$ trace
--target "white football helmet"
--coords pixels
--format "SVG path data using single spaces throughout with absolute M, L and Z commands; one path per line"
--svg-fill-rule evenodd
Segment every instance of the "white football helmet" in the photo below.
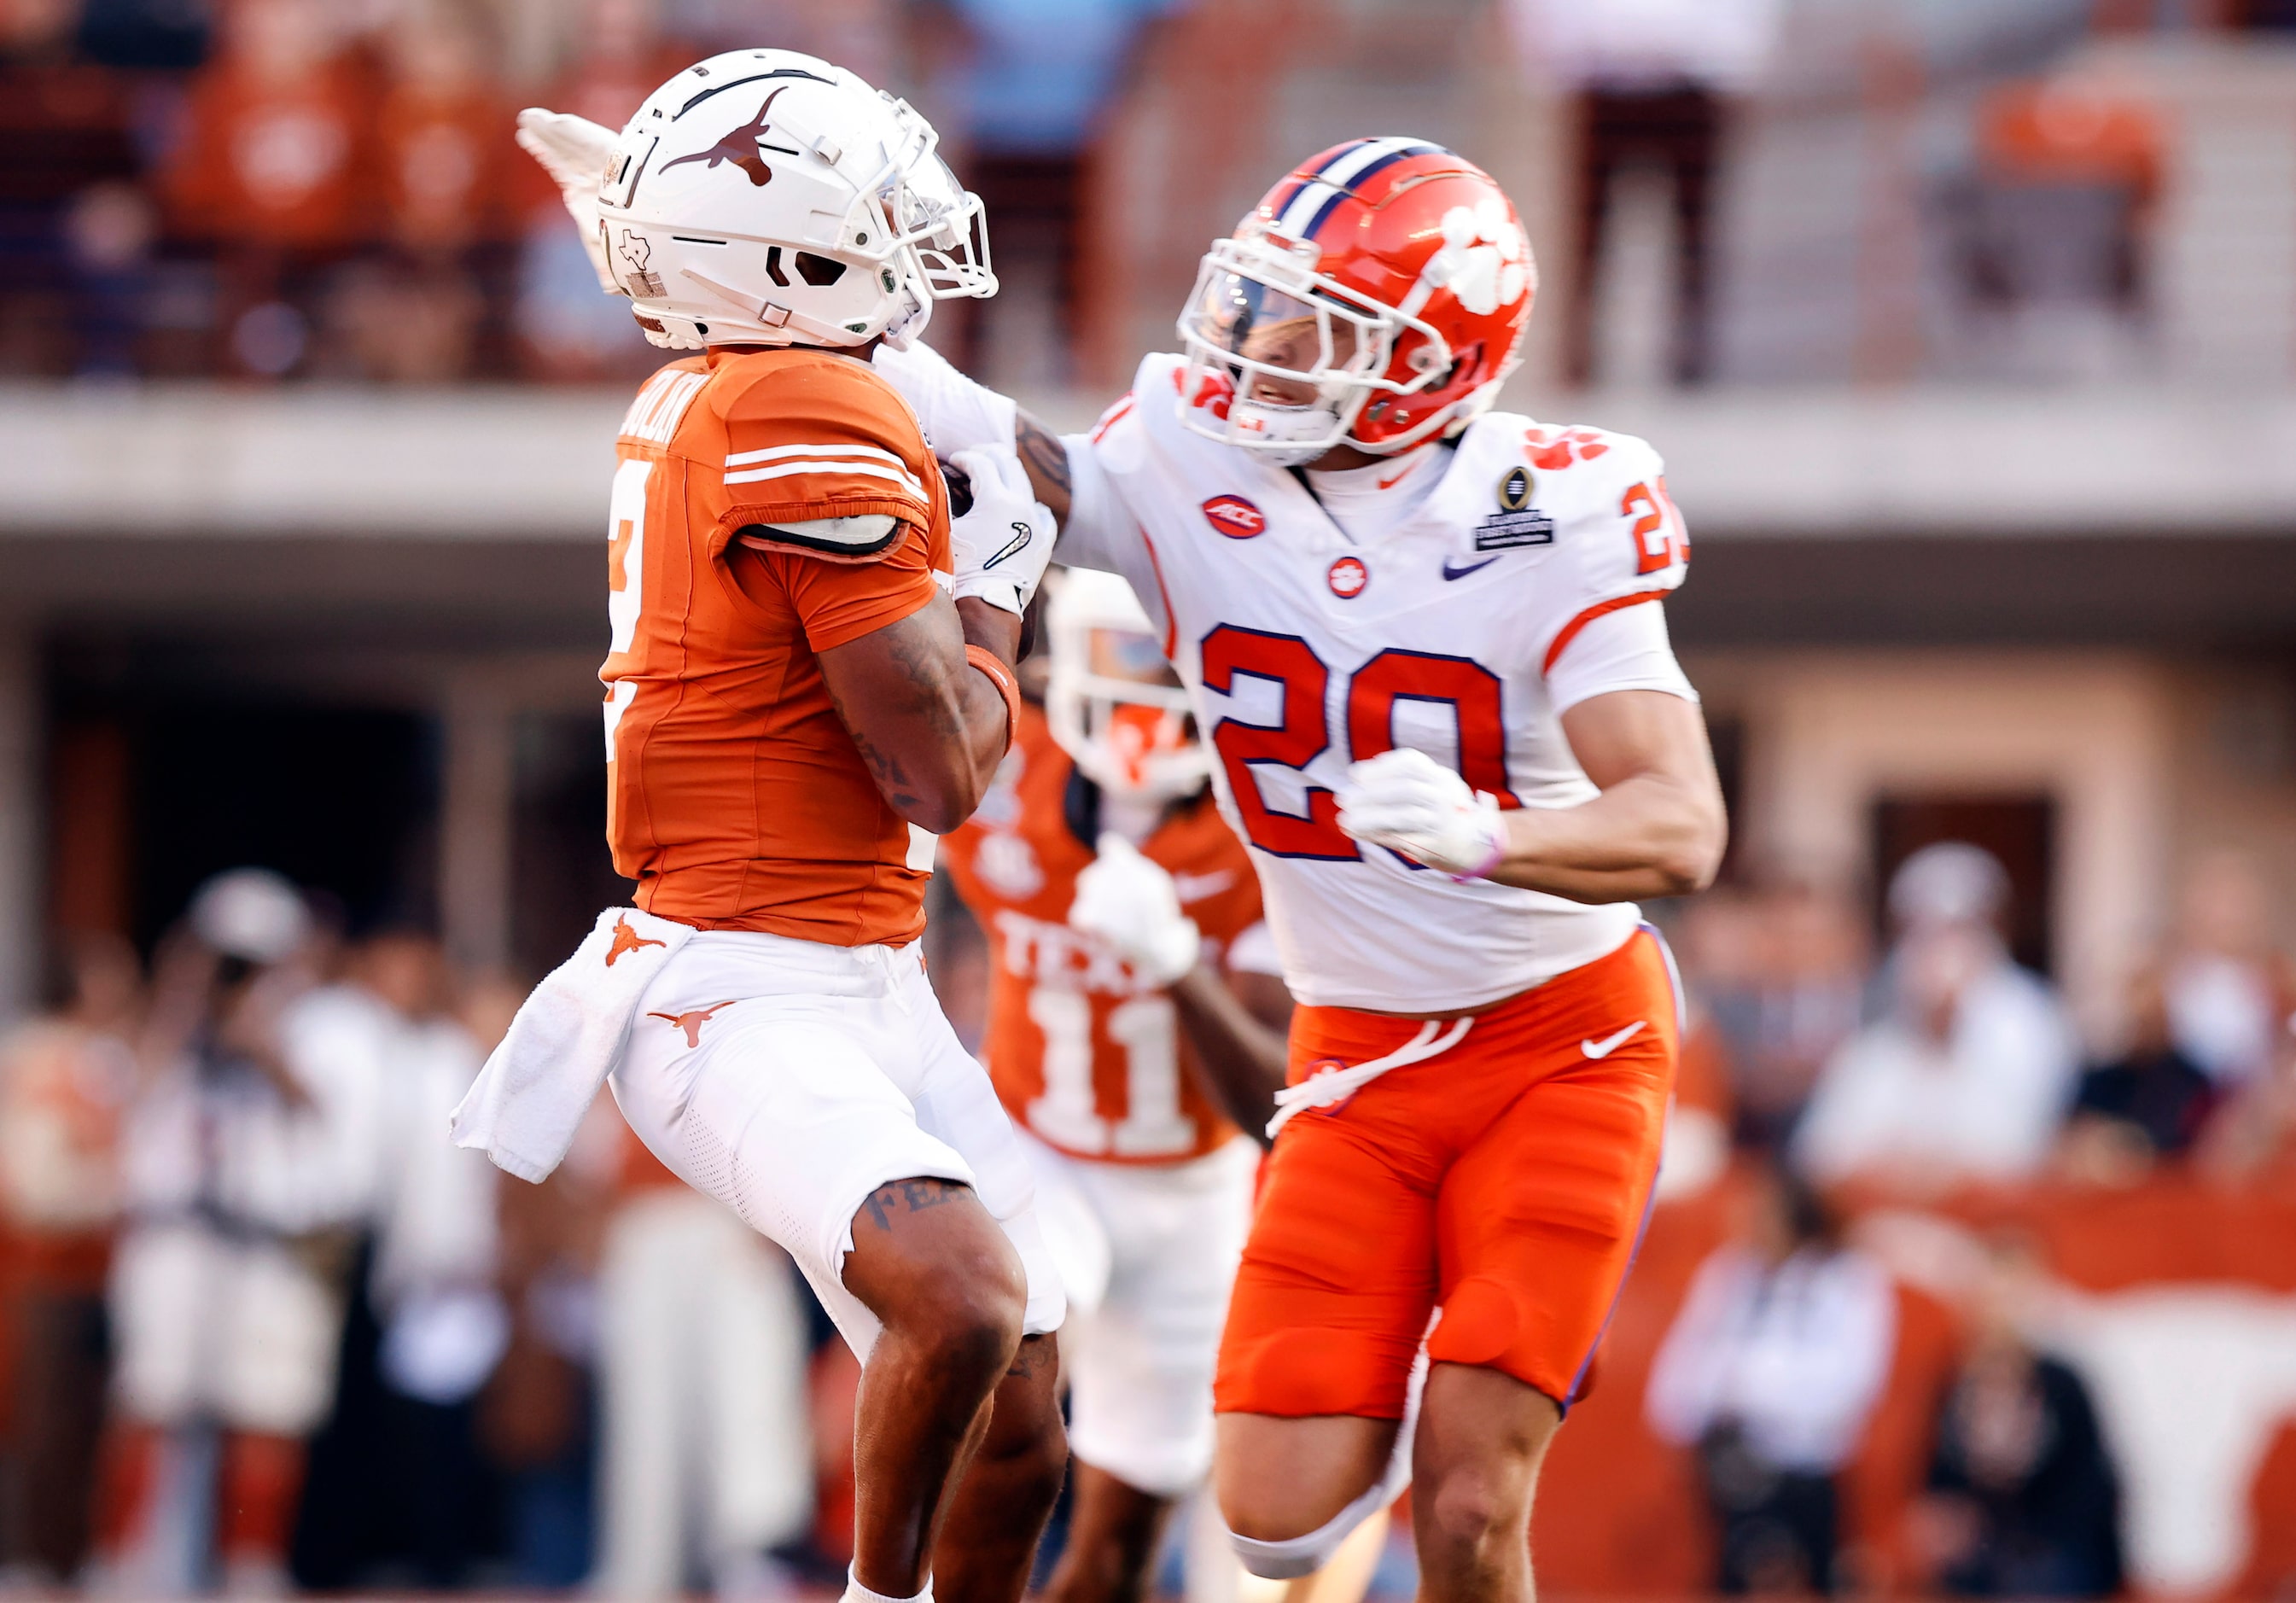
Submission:
M 935 300 L 994 295 L 982 208 L 937 155 L 938 134 L 917 111 L 839 66 L 793 51 L 762 49 L 722 53 L 684 71 L 654 93 L 624 128 L 603 178 L 598 217 L 609 267 L 654 345 L 686 350 L 722 343 L 860 345 L 881 335 L 902 347 L 923 329 Z
M 1084 774 L 1114 798 L 1160 805 L 1201 790 L 1211 774 L 1211 753 L 1197 733 L 1186 693 L 1169 666 L 1152 625 L 1129 586 L 1114 574 L 1070 568 L 1049 592 L 1046 620 L 1050 648 L 1046 706 L 1051 733 Z

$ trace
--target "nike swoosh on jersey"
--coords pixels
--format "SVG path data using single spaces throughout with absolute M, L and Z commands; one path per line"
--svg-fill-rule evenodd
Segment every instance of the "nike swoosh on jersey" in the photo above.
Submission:
M 1491 564 L 1499 559 L 1496 555 L 1464 566 L 1455 567 L 1451 559 L 1446 556 L 1442 563 L 1442 576 L 1447 580 L 1456 580 Z
M 1587 1058 L 1595 1060 L 1605 1058 L 1646 1027 L 1646 1021 L 1639 1020 L 1600 1041 L 1589 1040 L 1582 1040 L 1581 1049 Z

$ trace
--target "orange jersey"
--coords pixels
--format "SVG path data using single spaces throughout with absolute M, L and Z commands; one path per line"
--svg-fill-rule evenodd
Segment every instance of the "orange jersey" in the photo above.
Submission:
M 950 566 L 947 490 L 912 412 L 865 362 L 824 350 L 717 350 L 666 367 L 645 384 L 622 426 L 610 521 L 609 575 L 612 651 L 603 668 L 609 760 L 609 836 L 618 872 L 638 881 L 637 906 L 701 928 L 759 931 L 835 945 L 905 944 L 921 933 L 934 842 L 887 805 L 830 699 L 816 654 L 913 614 L 931 602 Z M 770 525 L 884 514 L 896 520 L 889 539 L 873 547 L 810 548 L 769 533 Z
M 1075 1157 L 1124 1163 L 1173 1163 L 1208 1155 L 1237 1133 L 1201 1090 L 1169 996 L 1142 982 L 1115 956 L 1091 945 L 1065 923 L 1078 875 L 1096 852 L 1070 826 L 1067 803 L 1075 765 L 1054 741 L 1041 710 L 1028 707 L 1013 752 L 974 818 L 947 838 L 947 862 L 958 892 L 988 933 L 992 974 L 985 1058 L 999 1096 L 1012 1117 L 1046 1142 Z M 1175 875 L 1185 908 L 1209 941 L 1224 947 L 1262 917 L 1259 884 L 1246 853 L 1207 796 L 1144 842 L 1143 852 Z

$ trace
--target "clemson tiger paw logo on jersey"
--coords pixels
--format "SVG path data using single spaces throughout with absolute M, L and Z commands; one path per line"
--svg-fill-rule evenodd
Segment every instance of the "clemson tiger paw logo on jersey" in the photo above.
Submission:
M 1594 460 L 1606 454 L 1611 448 L 1598 431 L 1582 428 L 1562 430 L 1534 427 L 1525 431 L 1525 445 L 1533 466 L 1545 471 L 1562 471 L 1580 463 Z

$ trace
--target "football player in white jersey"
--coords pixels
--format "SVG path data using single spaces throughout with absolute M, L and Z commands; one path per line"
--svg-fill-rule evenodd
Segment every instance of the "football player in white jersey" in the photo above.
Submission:
M 1679 1029 L 1669 959 L 1633 901 L 1701 889 L 1722 855 L 1724 811 L 1696 697 L 1670 653 L 1661 601 L 1683 579 L 1689 546 L 1654 451 L 1638 440 L 1489 410 L 1520 353 L 1537 275 L 1515 210 L 1487 174 L 1434 144 L 1390 137 L 1345 143 L 1292 172 L 1210 253 L 1179 327 L 1185 355 L 1152 355 L 1091 435 L 1060 439 L 919 348 L 877 360 L 916 407 L 935 448 L 1015 448 L 1061 523 L 1060 558 L 1126 576 L 1147 608 L 1217 753 L 1218 801 L 1251 851 L 1295 1013 L 1265 1188 L 1234 1291 L 1217 1377 L 1218 1498 L 1246 1566 L 1270 1577 L 1308 1571 L 1374 1508 L 1422 1337 L 1431 1364 L 1412 1454 L 1423 1598 L 1491 1603 L 1529 1596 L 1527 1524 L 1539 1461 L 1589 1366 L 1647 1216 Z

